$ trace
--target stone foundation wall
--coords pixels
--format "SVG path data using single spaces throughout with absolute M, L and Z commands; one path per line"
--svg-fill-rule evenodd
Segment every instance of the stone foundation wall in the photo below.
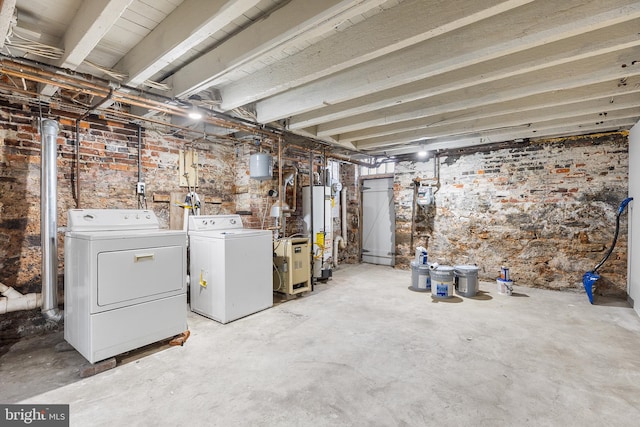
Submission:
M 428 248 L 430 260 L 445 264 L 478 264 L 480 279 L 492 280 L 498 276 L 502 265 L 509 267 L 513 279 L 520 285 L 558 289 L 580 289 L 584 272 L 591 270 L 604 255 L 612 241 L 618 204 L 627 196 L 628 180 L 628 145 L 626 132 L 501 145 L 486 151 L 447 153 L 425 162 L 404 162 L 397 165 L 395 179 L 397 267 L 408 268 L 414 254 L 411 244 L 412 228 L 414 246 L 423 245 Z M 596 291 L 601 294 L 623 296 L 626 291 L 627 251 L 627 216 L 623 214 L 618 242 L 610 259 L 599 271 L 602 277 Z M 439 184 L 433 205 L 416 208 L 412 218 L 414 178 L 435 184 L 434 162 L 439 165 Z

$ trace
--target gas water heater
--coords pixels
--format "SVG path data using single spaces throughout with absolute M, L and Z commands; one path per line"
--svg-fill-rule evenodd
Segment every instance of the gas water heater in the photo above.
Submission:
M 303 205 L 304 235 L 309 237 L 313 248 L 313 267 L 312 276 L 319 280 L 326 280 L 330 278 L 332 274 L 331 268 L 333 243 L 332 194 L 331 186 L 316 185 L 312 187 L 308 186 L 303 187 L 302 191 L 303 199 Z M 313 192 L 313 199 L 310 197 Z

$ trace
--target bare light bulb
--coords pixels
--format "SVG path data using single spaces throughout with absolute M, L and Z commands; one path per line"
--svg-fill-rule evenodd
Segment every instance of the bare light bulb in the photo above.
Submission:
M 198 120 L 202 118 L 202 115 L 198 110 L 194 109 L 190 111 L 189 110 L 188 116 L 189 118 L 194 120 Z

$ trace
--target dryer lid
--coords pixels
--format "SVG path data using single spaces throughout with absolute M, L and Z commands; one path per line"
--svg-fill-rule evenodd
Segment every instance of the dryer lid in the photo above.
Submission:
M 158 219 L 154 212 L 150 210 L 124 209 L 73 209 L 68 211 L 68 216 L 67 231 L 109 231 L 132 230 L 154 230 L 160 227 Z

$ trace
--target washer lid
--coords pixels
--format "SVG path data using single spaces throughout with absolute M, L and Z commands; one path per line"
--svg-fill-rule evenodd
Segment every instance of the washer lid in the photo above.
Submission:
M 266 235 L 271 236 L 272 232 L 268 230 L 254 229 L 246 229 L 242 228 L 240 229 L 212 230 L 195 230 L 197 231 L 190 230 L 188 235 L 193 236 L 205 237 L 223 239 L 241 238 L 257 236 L 264 236 Z

